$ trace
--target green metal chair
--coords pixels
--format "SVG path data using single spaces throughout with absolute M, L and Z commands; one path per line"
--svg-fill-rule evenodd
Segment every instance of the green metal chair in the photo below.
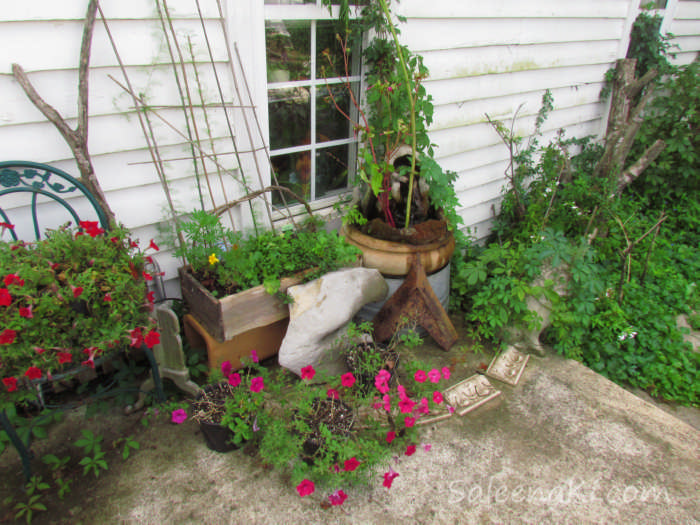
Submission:
M 0 222 L 13 225 L 13 228 L 0 228 L 0 236 L 9 235 L 12 240 L 40 240 L 43 232 L 49 227 L 55 227 L 69 222 L 76 226 L 83 220 L 96 220 L 105 231 L 111 229 L 107 215 L 98 202 L 85 186 L 72 176 L 57 168 L 44 164 L 28 161 L 0 161 Z M 0 411 L 0 426 L 7 434 L 21 458 L 25 479 L 29 479 L 31 475 L 30 461 L 33 456 L 27 444 L 23 443 L 12 426 L 5 411 Z M 151 371 L 150 388 L 155 387 L 157 399 L 164 402 L 164 397 L 159 369 L 152 351 L 144 345 L 143 349 L 150 363 Z

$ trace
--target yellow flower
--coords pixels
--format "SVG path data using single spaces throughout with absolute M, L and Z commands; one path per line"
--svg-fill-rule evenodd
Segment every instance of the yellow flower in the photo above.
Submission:
M 219 260 L 214 252 L 208 258 L 209 264 L 212 265 L 213 265 L 219 262 Z

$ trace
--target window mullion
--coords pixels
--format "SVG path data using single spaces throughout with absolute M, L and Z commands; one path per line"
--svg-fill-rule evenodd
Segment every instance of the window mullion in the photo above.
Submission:
M 316 47 L 316 27 L 317 23 L 314 19 L 311 23 L 310 54 L 310 76 L 311 80 L 310 91 L 310 143 L 311 147 L 310 154 L 310 201 L 315 200 L 316 194 L 316 98 L 316 62 L 317 58 Z

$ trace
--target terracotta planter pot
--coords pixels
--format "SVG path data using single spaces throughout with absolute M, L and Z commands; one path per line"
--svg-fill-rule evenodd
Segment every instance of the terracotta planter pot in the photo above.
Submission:
M 412 245 L 396 242 L 381 240 L 362 233 L 354 227 L 346 225 L 341 229 L 341 233 L 349 244 L 357 246 L 363 252 L 363 266 L 377 269 L 385 276 L 404 276 L 408 273 L 414 253 L 419 255 L 426 274 L 437 272 L 448 264 L 455 248 L 455 240 L 451 232 L 432 243 L 421 245 Z

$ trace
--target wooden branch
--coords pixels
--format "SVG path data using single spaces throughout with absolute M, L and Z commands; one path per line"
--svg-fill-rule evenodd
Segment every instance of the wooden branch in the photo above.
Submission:
M 78 118 L 77 133 L 80 137 L 82 143 L 87 144 L 88 130 L 88 85 L 89 67 L 91 44 L 97 9 L 98 5 L 97 0 L 90 0 L 88 6 L 82 39 L 80 55 L 79 72 L 78 99 Z
M 652 81 L 658 75 L 658 71 L 655 69 L 650 69 L 645 75 L 640 78 L 635 80 L 627 85 L 625 88 L 625 95 L 631 98 L 636 97 L 638 93 Z
M 655 143 L 650 146 L 635 163 L 623 172 L 618 179 L 617 184 L 616 195 L 619 195 L 625 187 L 635 180 L 644 170 L 652 162 L 653 162 L 664 149 L 667 144 L 659 138 Z
M 247 202 L 267 192 L 275 191 L 279 191 L 287 193 L 297 200 L 305 207 L 306 211 L 310 217 L 313 217 L 313 213 L 312 209 L 306 200 L 285 186 L 272 185 L 252 192 L 236 200 L 216 208 L 212 211 L 217 216 L 234 207 L 244 202 Z M 290 219 L 294 225 L 294 222 L 290 214 Z

